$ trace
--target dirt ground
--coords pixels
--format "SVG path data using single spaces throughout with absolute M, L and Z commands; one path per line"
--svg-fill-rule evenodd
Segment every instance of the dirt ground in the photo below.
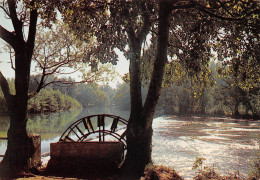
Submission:
M 62 179 L 71 180 L 75 180 L 78 178 L 71 178 L 57 177 L 49 176 L 49 177 L 33 175 L 32 177 L 32 175 L 30 176 L 16 179 L 19 180 L 24 180 L 22 179 L 31 180 L 53 180 Z

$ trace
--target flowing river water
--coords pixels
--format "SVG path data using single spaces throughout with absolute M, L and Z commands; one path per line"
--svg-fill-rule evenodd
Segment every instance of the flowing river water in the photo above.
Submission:
M 252 121 L 238 120 L 223 118 L 210 118 L 206 119 L 198 118 L 183 118 L 172 116 L 167 116 L 157 113 L 153 123 L 154 134 L 153 137 L 153 152 L 152 157 L 155 164 L 160 164 L 174 168 L 178 173 L 186 179 L 191 179 L 195 176 L 196 170 L 192 170 L 193 164 L 197 157 L 202 157 L 206 159 L 203 165 L 213 167 L 218 173 L 225 174 L 234 173 L 238 171 L 241 176 L 246 177 L 250 169 L 250 165 L 259 153 L 260 125 L 260 121 Z M 112 114 L 120 116 L 128 120 L 129 115 L 129 111 L 122 111 L 115 107 L 111 108 L 95 108 L 91 108 L 75 111 L 65 111 L 57 113 L 53 113 L 34 115 L 30 115 L 28 123 L 28 131 L 31 132 L 41 134 L 41 153 L 49 152 L 50 142 L 57 142 L 64 131 L 72 122 L 86 116 L 94 114 Z M 0 116 L 0 137 L 6 136 L 9 124 L 9 117 L 5 116 Z M 7 145 L 6 141 L 0 140 L 0 154 L 4 154 Z

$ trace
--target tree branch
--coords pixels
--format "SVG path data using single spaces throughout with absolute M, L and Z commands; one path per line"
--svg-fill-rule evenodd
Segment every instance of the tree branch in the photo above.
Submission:
M 8 5 L 10 14 L 10 18 L 11 18 L 14 29 L 16 34 L 19 38 L 23 38 L 22 24 L 24 24 L 18 19 L 16 9 L 16 0 L 8 0 Z
M 226 17 L 215 14 L 214 13 L 210 11 L 198 4 L 196 5 L 197 7 L 197 9 L 205 14 L 206 14 L 212 17 L 223 20 L 234 21 L 240 21 L 244 19 L 242 18 L 238 18 Z
M 10 17 L 10 15 L 8 11 L 4 8 L 4 4 L 5 4 L 3 1 L 3 6 L 0 6 L 1 9 L 5 12 L 8 17 Z
M 16 36 L 12 33 L 10 32 L 0 25 L 0 36 L 3 40 L 9 44 L 14 48 L 15 48 Z
M 149 32 L 151 25 L 150 15 L 148 11 L 147 13 L 148 10 L 146 2 L 145 4 L 142 4 L 142 9 L 144 13 L 143 15 L 144 17 L 144 24 L 140 32 L 140 33 L 137 34 L 137 38 L 141 41 L 139 42 L 143 42 L 143 41 L 146 37 Z
M 232 13 L 231 14 L 221 0 L 218 0 L 218 2 L 221 6 L 226 12 L 227 13 L 231 16 L 234 17 Z
M 44 68 L 43 71 L 40 82 L 39 84 L 37 80 L 38 86 L 35 92 L 34 92 L 30 94 L 29 94 L 28 98 L 30 99 L 34 97 L 39 93 L 41 89 L 45 87 L 44 84 L 45 80 L 44 82 L 45 75 L 46 77 L 45 70 Z
M 28 37 L 28 41 L 27 41 L 29 49 L 28 48 L 29 54 L 29 56 L 32 57 L 35 41 L 36 30 L 37 22 L 38 14 L 37 9 L 34 9 L 30 11 L 30 21 L 29 30 Z M 30 3 L 32 4 L 35 2 L 33 1 Z
M 12 47 L 8 46 L 9 50 L 10 59 L 11 65 L 11 67 L 14 71 L 15 69 L 13 61 L 12 55 L 13 51 L 12 53 Z
M 41 77 L 41 80 L 37 89 L 37 90 L 29 95 L 29 99 L 30 99 L 36 96 L 40 91 L 42 89 L 46 87 L 51 84 L 59 83 L 65 85 L 79 84 L 82 83 L 90 83 L 96 80 L 100 80 L 103 78 L 101 77 L 100 79 L 96 79 L 96 75 L 98 74 L 93 73 L 95 74 L 93 74 L 86 79 L 81 81 L 60 81 L 62 80 L 54 81 L 56 80 L 46 83 L 45 82 L 44 78 L 49 75 L 52 75 L 50 74 L 46 74 Z

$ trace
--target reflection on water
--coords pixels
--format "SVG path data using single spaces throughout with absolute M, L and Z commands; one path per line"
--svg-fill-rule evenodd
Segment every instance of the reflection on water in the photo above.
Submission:
M 9 117 L 7 116 L 0 116 L 0 137 L 7 137 L 7 132 L 9 125 Z M 7 141 L 5 140 L 0 140 L 0 155 L 4 155 L 5 151 L 6 151 Z M 0 160 L 2 159 L 0 156 Z
M 115 107 L 109 108 L 96 107 L 93 107 L 85 109 L 70 111 L 65 111 L 53 113 L 48 113 L 29 115 L 27 125 L 27 129 L 29 133 L 38 133 L 41 137 L 41 153 L 49 152 L 50 144 L 52 142 L 57 142 L 62 134 L 70 124 L 79 119 L 85 117 L 89 115 L 98 114 L 112 114 L 117 115 L 123 118 L 128 119 L 129 115 L 129 111 L 122 111 Z M 7 137 L 7 132 L 9 125 L 9 116 L 0 116 L 0 137 Z M 7 145 L 6 141 L 0 141 L 0 154 L 4 154 Z
M 193 163 L 197 157 L 202 157 L 206 158 L 205 165 L 213 166 L 222 174 L 227 174 L 239 170 L 240 174 L 247 174 L 250 167 L 250 162 L 259 150 L 260 122 L 251 123 L 244 121 L 240 122 L 220 121 L 215 120 L 213 121 L 199 121 L 177 120 L 166 116 L 155 118 L 153 125 L 154 130 L 153 149 L 153 159 L 156 164 L 164 164 L 175 168 L 179 174 L 185 177 L 185 179 L 190 179 L 195 175 L 195 171 L 191 170 Z
M 197 120 L 192 121 L 188 120 L 177 119 L 170 116 L 160 116 L 160 112 L 154 120 L 153 126 L 154 130 L 153 145 L 153 161 L 157 164 L 162 164 L 173 167 L 186 179 L 192 178 L 195 174 L 191 169 L 196 157 L 202 157 L 206 158 L 205 165 L 214 166 L 220 173 L 225 174 L 239 170 L 241 173 L 248 174 L 250 161 L 254 158 L 257 151 L 259 151 L 260 128 L 260 122 L 237 121 L 223 120 L 209 120 L 205 121 Z M 117 115 L 125 119 L 129 119 L 129 112 L 120 110 L 116 107 L 108 108 L 95 108 L 91 108 L 75 111 L 65 111 L 57 113 L 34 115 L 30 115 L 28 123 L 28 131 L 35 133 L 40 134 L 42 139 L 42 153 L 49 152 L 49 147 L 51 142 L 57 142 L 62 134 L 69 125 L 75 121 L 83 117 L 95 114 L 112 114 Z M 9 125 L 9 121 L 7 116 L 0 118 L 0 137 L 5 136 Z M 0 141 L 0 154 L 4 154 L 6 146 L 6 141 Z

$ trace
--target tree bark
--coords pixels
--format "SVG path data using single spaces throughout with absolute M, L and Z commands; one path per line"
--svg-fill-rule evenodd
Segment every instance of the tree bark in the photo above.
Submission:
M 135 34 L 130 32 L 129 35 L 130 42 L 129 45 L 131 50 L 130 65 L 129 71 L 130 73 L 130 97 L 131 107 L 129 120 L 127 128 L 127 154 L 125 162 L 123 168 L 123 173 L 124 179 L 138 179 L 143 172 L 141 164 L 144 162 L 143 157 L 142 151 L 141 147 L 144 142 L 139 141 L 142 135 L 143 123 L 141 118 L 142 110 L 142 100 L 141 87 L 140 66 L 140 62 L 141 46 L 142 40 L 138 39 Z M 135 160 L 139 160 L 138 164 Z M 138 147 L 140 148 L 133 148 Z
M 147 96 L 144 106 L 140 105 L 142 101 L 139 91 L 141 88 L 141 83 L 140 78 L 136 73 L 140 73 L 140 67 L 138 64 L 130 63 L 130 70 L 131 106 L 131 112 L 127 132 L 127 154 L 125 162 L 123 167 L 124 173 L 124 178 L 133 179 L 139 179 L 142 175 L 144 171 L 146 165 L 151 162 L 152 144 L 152 133 L 153 135 L 152 124 L 153 118 L 160 94 L 161 87 L 164 73 L 164 69 L 167 62 L 167 50 L 168 46 L 169 26 L 169 18 L 171 10 L 171 6 L 169 2 L 165 0 L 161 0 L 159 6 L 160 4 L 159 19 L 159 23 L 158 42 L 157 53 L 150 85 Z M 132 71 L 135 67 L 139 72 Z M 137 77 L 139 79 L 132 79 Z
M 27 115 L 28 93 L 29 82 L 30 70 L 30 60 L 28 57 L 26 49 L 24 47 L 20 47 L 20 51 L 16 53 L 16 57 L 15 59 L 16 63 L 15 84 L 16 91 L 16 95 L 11 95 L 7 101 L 8 109 L 10 117 L 10 125 L 7 136 L 8 136 L 8 143 L 6 152 L 3 160 L 0 165 L 0 173 L 2 177 L 8 178 L 12 178 L 16 176 L 19 172 L 25 168 L 27 164 L 29 159 L 32 155 L 34 151 L 32 141 L 28 136 L 26 128 L 27 120 Z

